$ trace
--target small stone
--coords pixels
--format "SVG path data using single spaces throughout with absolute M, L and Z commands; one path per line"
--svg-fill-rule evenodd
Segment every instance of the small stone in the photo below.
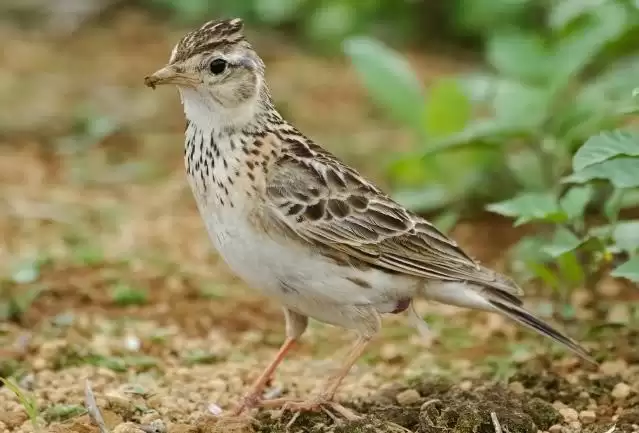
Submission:
M 139 428 L 136 424 L 130 422 L 126 422 L 118 425 L 113 429 L 113 433 L 145 433 L 144 431 Z
M 617 280 L 612 277 L 608 276 L 603 279 L 597 286 L 597 292 L 605 297 L 616 298 L 620 294 L 623 289 L 623 285 Z
M 580 422 L 578 421 L 573 421 L 569 423 L 569 427 L 572 431 L 576 432 L 580 432 L 582 427 Z
M 549 426 L 548 432 L 551 433 L 561 433 L 562 431 L 562 426 L 557 424 L 554 425 L 550 427 Z
M 472 388 L 472 382 L 469 380 L 464 380 L 459 384 L 459 388 L 463 391 L 470 391 Z
M 630 318 L 631 314 L 629 305 L 621 303 L 613 305 L 608 311 L 607 316 L 607 323 L 626 324 L 630 322 Z
M 606 361 L 602 363 L 599 367 L 599 371 L 603 374 L 607 376 L 612 376 L 619 375 L 626 370 L 628 366 L 625 360 L 621 359 L 613 361 Z
M 7 425 L 11 429 L 15 428 L 16 429 L 28 420 L 28 415 L 24 412 L 6 411 L 8 412 L 0 412 L 0 421 Z
M 568 423 L 576 421 L 578 421 L 579 417 L 578 413 L 575 409 L 566 407 L 565 408 L 559 409 L 559 413 L 563 416 L 564 420 Z
M 48 365 L 48 363 L 46 359 L 42 357 L 38 357 L 33 360 L 32 365 L 33 369 L 36 371 L 41 371 L 47 369 Z
M 149 424 L 156 420 L 161 419 L 161 415 L 156 411 L 153 410 L 143 415 L 140 419 L 140 424 Z
M 591 424 L 596 420 L 596 414 L 594 411 L 590 410 L 584 410 L 579 413 L 579 419 L 580 419 L 582 423 L 586 425 Z
M 381 358 L 385 361 L 390 362 L 400 360 L 402 359 L 402 352 L 399 345 L 389 343 L 382 346 L 379 353 Z
M 627 384 L 623 382 L 620 382 L 615 385 L 611 393 L 611 396 L 616 399 L 620 400 L 624 399 L 628 397 L 631 391 L 631 387 Z
M 125 419 L 130 419 L 137 410 L 135 404 L 131 400 L 124 396 L 119 394 L 114 393 L 110 393 L 105 396 L 107 403 L 107 408 L 120 415 Z
M 166 425 L 162 419 L 156 419 L 151 422 L 152 423 L 146 424 L 142 424 L 140 425 L 140 429 L 141 429 L 148 433 L 166 433 L 167 429 Z
M 521 382 L 515 381 L 511 383 L 508 386 L 510 390 L 517 394 L 522 394 L 526 391 L 524 386 Z
M 412 389 L 408 389 L 396 395 L 396 399 L 398 403 L 402 406 L 409 406 L 417 404 L 421 400 L 421 396 L 416 390 Z
M 200 429 L 196 426 L 195 426 L 188 424 L 177 423 L 172 425 L 171 429 L 171 433 L 197 433 Z

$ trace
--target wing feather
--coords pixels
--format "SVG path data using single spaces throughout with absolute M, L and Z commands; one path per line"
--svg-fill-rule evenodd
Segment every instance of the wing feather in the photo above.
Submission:
M 275 217 L 286 223 L 295 234 L 307 241 L 322 245 L 323 251 L 327 248 L 367 262 L 376 267 L 413 276 L 444 281 L 466 281 L 497 289 L 516 296 L 521 295 L 521 290 L 511 281 L 481 266 L 464 252 L 457 244 L 424 219 L 408 211 L 367 181 L 354 170 L 342 164 L 328 152 L 316 146 L 309 139 L 303 152 L 295 151 L 302 144 L 298 141 L 286 151 L 272 165 L 266 180 L 266 195 L 267 207 Z

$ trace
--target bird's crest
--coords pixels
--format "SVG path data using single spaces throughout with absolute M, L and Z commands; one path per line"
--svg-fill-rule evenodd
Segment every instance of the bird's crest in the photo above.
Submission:
M 240 42 L 244 41 L 243 28 L 243 22 L 239 17 L 234 19 L 218 20 L 209 21 L 199 28 L 186 34 L 178 43 L 173 50 L 169 63 L 181 61 L 201 52 L 218 49 L 226 45 L 231 46 Z

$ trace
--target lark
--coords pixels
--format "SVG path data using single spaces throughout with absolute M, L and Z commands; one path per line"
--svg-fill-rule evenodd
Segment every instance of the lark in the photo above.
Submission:
M 422 324 L 413 307 L 413 300 L 417 298 L 502 314 L 556 341 L 586 360 L 592 359 L 580 345 L 524 309 L 521 299 L 522 291 L 511 279 L 479 264 L 428 221 L 401 206 L 355 170 L 315 143 L 283 118 L 275 108 L 265 78 L 265 65 L 244 36 L 241 19 L 211 21 L 184 36 L 173 49 L 168 64 L 144 79 L 151 88 L 165 84 L 177 85 L 187 120 L 184 157 L 188 181 L 215 249 L 233 271 L 251 286 L 278 300 L 283 307 L 287 338 L 276 355 L 231 413 L 237 415 L 250 408 L 283 406 L 296 412 L 330 407 L 349 418 L 357 415 L 333 401 L 341 382 L 381 328 L 381 316 L 406 312 L 414 324 Z M 330 375 L 316 398 L 263 400 L 264 388 L 283 359 L 305 331 L 309 318 L 357 332 L 358 338 L 338 370 Z

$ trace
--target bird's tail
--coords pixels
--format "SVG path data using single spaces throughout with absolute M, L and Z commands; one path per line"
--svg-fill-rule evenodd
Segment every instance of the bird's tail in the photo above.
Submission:
M 522 302 L 519 298 L 520 289 L 515 286 L 509 287 L 507 292 L 502 286 L 492 285 L 479 285 L 463 282 L 438 282 L 429 284 L 425 287 L 424 294 L 426 298 L 457 306 L 497 312 L 559 343 L 570 350 L 583 359 L 591 363 L 596 363 L 584 348 L 575 341 L 528 311 L 522 306 Z
M 583 359 L 591 363 L 596 364 L 594 360 L 584 348 L 580 344 L 523 308 L 520 304 L 513 302 L 506 297 L 496 296 L 491 292 L 495 289 L 488 288 L 482 290 L 485 299 L 496 311 L 537 332 L 551 339 L 564 346 Z

